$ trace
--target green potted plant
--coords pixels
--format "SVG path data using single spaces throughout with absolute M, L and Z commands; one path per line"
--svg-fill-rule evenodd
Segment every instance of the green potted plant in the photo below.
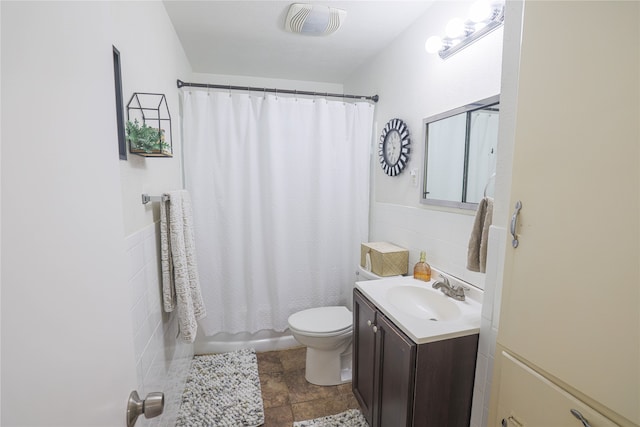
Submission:
M 172 156 L 170 145 L 165 141 L 164 130 L 148 126 L 144 122 L 141 126 L 136 118 L 133 122 L 127 120 L 126 129 L 127 139 L 130 145 L 130 152 L 146 156 Z

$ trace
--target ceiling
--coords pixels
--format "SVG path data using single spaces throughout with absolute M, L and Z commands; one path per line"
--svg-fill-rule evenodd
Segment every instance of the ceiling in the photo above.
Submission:
M 280 1 L 265 0 L 261 1 L 217 1 L 164 0 L 165 7 L 188 57 L 194 72 L 227 75 L 256 76 L 269 78 L 338 83 L 343 83 L 358 67 L 385 47 L 408 27 L 432 5 L 433 1 L 412 1 L 408 0 L 380 1 L 353 0 L 349 1 L 315 1 L 310 3 L 331 6 L 346 10 L 347 15 L 343 25 L 337 32 L 328 36 L 313 36 L 290 33 L 284 30 L 284 23 L 290 3 L 304 2 L 300 0 Z

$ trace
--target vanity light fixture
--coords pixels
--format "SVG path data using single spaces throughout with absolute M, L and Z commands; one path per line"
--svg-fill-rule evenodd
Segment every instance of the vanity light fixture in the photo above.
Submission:
M 441 58 L 445 59 L 484 36 L 496 29 L 504 23 L 504 2 L 492 0 L 478 0 L 470 6 L 468 19 L 464 20 L 460 18 L 454 18 L 445 26 L 445 37 L 433 36 L 429 37 L 425 44 L 425 48 L 428 53 L 438 53 Z

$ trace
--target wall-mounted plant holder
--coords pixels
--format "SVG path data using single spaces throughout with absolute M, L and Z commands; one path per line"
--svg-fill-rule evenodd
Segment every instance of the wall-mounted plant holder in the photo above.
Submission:
M 127 105 L 127 115 L 126 132 L 130 153 L 148 157 L 173 157 L 172 143 L 171 119 L 165 95 L 153 93 L 134 93 Z

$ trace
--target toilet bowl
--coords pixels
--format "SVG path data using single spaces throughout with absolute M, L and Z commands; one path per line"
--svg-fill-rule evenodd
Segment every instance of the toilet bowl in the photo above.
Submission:
M 301 344 L 307 347 L 305 371 L 305 379 L 312 384 L 327 386 L 341 384 L 351 381 L 352 374 L 351 370 L 352 358 L 351 350 L 353 327 L 353 319 L 351 311 L 345 306 L 330 306 L 307 309 L 293 314 L 288 319 L 289 328 L 294 338 Z M 383 278 L 358 266 L 356 273 L 356 281 L 371 280 Z
M 305 371 L 305 377 L 308 382 L 318 385 L 337 385 L 351 380 L 351 349 L 353 321 L 351 312 L 345 306 L 330 306 L 308 309 L 292 314 L 288 320 L 290 330 L 294 338 L 301 344 L 307 347 Z

